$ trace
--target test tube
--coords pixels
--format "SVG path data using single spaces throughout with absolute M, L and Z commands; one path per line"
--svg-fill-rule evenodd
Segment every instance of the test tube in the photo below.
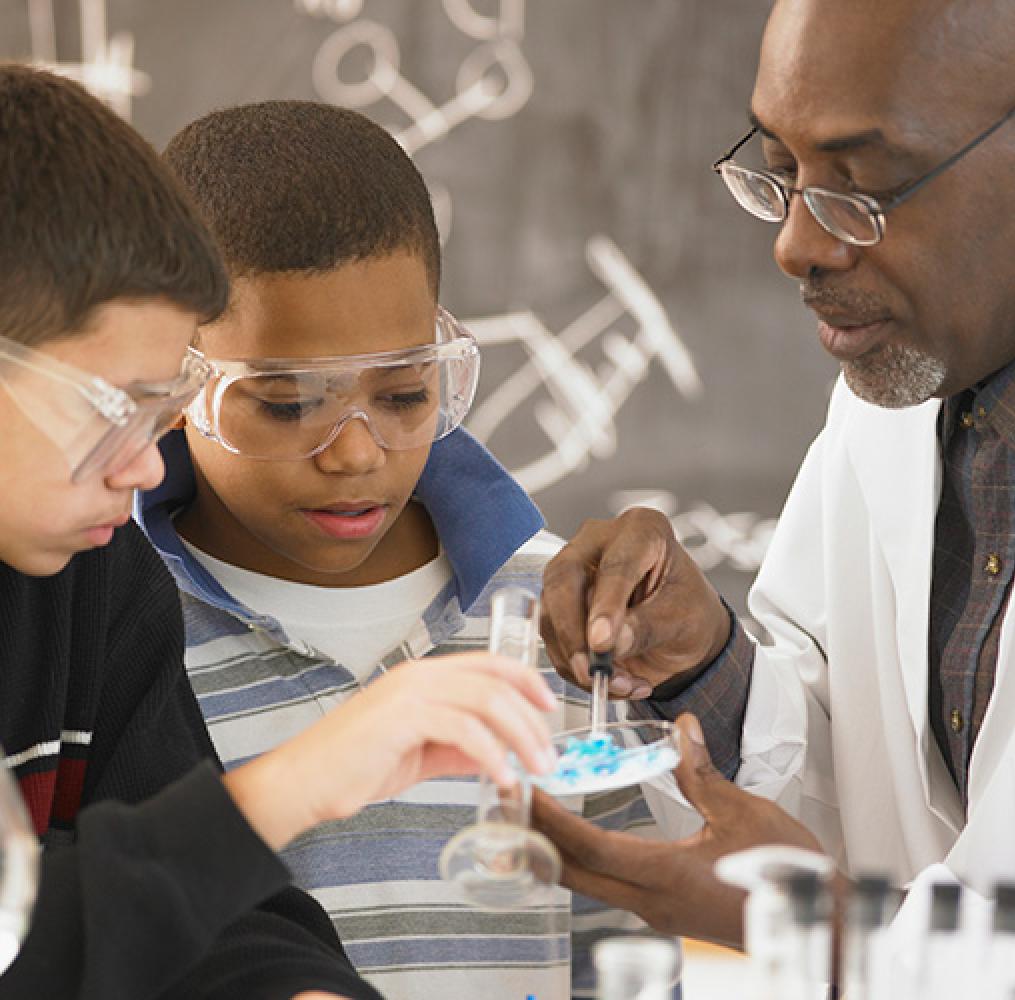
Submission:
M 490 618 L 488 648 L 490 652 L 509 657 L 535 668 L 538 662 L 539 624 L 539 600 L 532 592 L 522 587 L 511 585 L 496 590 L 490 599 Z
M 762 846 L 723 856 L 715 865 L 716 876 L 723 882 L 749 891 L 744 908 L 745 944 L 749 959 L 752 989 L 749 994 L 754 1000 L 787 1000 L 789 984 L 793 981 L 795 966 L 799 959 L 787 886 L 792 875 L 811 872 L 823 880 L 829 878 L 835 869 L 830 857 L 812 851 L 786 846 Z
M 962 969 L 961 942 L 958 932 L 960 910 L 961 886 L 954 883 L 937 882 L 931 886 L 931 907 L 924 948 L 917 961 L 912 995 L 923 1000 L 949 1000 L 962 994 L 962 983 L 958 977 Z
M 985 988 L 980 992 L 985 1000 L 1011 1000 L 1015 993 L 1015 882 L 999 882 L 995 887 L 995 901 L 984 969 Z
M 662 938 L 630 935 L 605 938 L 593 946 L 592 955 L 597 974 L 597 1000 L 671 1000 L 679 965 L 679 954 L 673 941 Z
M 785 989 L 788 996 L 806 1000 L 825 1000 L 830 982 L 831 950 L 831 896 L 815 872 L 795 872 L 786 879 L 786 890 L 791 916 L 791 957 Z
M 508 789 L 498 788 L 485 774 L 479 778 L 476 821 L 462 830 L 446 844 L 440 859 L 441 876 L 455 883 L 468 901 L 488 909 L 508 910 L 538 902 L 558 881 L 560 867 L 559 856 L 553 845 L 530 826 L 531 778 L 515 759 L 519 780 Z M 511 657 L 535 669 L 538 653 L 539 601 L 533 593 L 517 586 L 509 586 L 495 591 L 491 599 L 489 651 Z
M 880 1000 L 884 995 L 886 971 L 883 967 L 883 933 L 888 920 L 889 901 L 893 892 L 890 881 L 886 876 L 874 874 L 859 875 L 852 888 L 846 908 L 843 960 L 843 979 L 846 996 L 853 1000 Z

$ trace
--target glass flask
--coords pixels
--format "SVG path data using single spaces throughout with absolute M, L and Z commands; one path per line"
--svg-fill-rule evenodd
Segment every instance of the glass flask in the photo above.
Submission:
M 506 910 L 542 903 L 558 882 L 560 871 L 559 855 L 548 839 L 530 828 L 531 777 L 518 765 L 518 780 L 510 789 L 498 788 L 485 774 L 479 778 L 476 822 L 457 833 L 445 846 L 440 856 L 440 870 L 443 878 L 455 884 L 468 902 L 485 909 Z M 539 637 L 539 603 L 537 597 L 523 588 L 512 586 L 495 591 L 491 599 L 489 651 L 514 658 L 536 669 Z

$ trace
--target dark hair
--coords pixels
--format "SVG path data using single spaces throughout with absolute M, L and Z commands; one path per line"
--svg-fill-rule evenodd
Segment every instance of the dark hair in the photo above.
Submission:
M 118 298 L 165 298 L 207 320 L 219 315 L 228 300 L 228 280 L 216 247 L 179 185 L 146 142 L 133 129 L 78 84 L 52 74 L 17 64 L 0 65 L 0 334 L 29 345 L 83 330 L 96 307 Z
M 326 271 L 345 263 L 385 255 L 403 249 L 421 255 L 435 298 L 440 283 L 440 247 L 429 194 L 423 179 L 409 157 L 388 132 L 359 113 L 325 104 L 290 100 L 262 102 L 213 112 L 182 129 L 169 143 L 163 157 L 188 190 L 218 242 L 232 276 L 277 272 Z

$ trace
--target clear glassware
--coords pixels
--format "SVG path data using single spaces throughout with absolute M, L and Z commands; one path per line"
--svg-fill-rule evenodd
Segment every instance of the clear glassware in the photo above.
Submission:
M 39 844 L 31 825 L 19 790 L 8 769 L 0 764 L 0 976 L 12 964 L 28 931 L 38 885 Z
M 549 839 L 530 829 L 531 777 L 519 766 L 517 783 L 509 789 L 500 789 L 484 775 L 479 780 L 476 822 L 465 828 L 448 841 L 441 854 L 440 869 L 443 878 L 456 884 L 468 902 L 487 909 L 508 910 L 540 903 L 557 884 L 560 872 L 559 855 Z M 539 602 L 535 595 L 525 589 L 513 586 L 500 589 L 492 596 L 489 647 L 491 652 L 515 658 L 535 668 L 538 648 Z
M 673 738 L 673 724 L 664 720 L 630 720 L 590 726 L 563 732 L 554 737 L 553 743 L 557 754 L 557 766 L 549 774 L 533 776 L 531 781 L 545 792 L 556 797 L 590 794 L 639 784 L 671 771 L 678 765 L 679 757 Z
M 671 1000 L 679 966 L 679 953 L 674 942 L 663 938 L 631 935 L 605 938 L 593 946 L 592 955 L 597 972 L 597 1000 Z

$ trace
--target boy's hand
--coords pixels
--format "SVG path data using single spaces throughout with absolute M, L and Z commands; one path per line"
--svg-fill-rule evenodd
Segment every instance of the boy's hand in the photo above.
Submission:
M 721 651 L 730 634 L 730 617 L 714 588 L 676 539 L 669 522 L 660 512 L 634 507 L 612 521 L 587 520 L 569 543 L 545 566 L 542 599 L 541 631 L 550 657 L 561 676 L 588 690 L 588 650 L 614 652 L 614 672 L 609 692 L 618 697 L 647 698 L 653 689 L 679 674 L 688 675 L 711 662 Z
M 346 818 L 372 802 L 384 800 L 419 782 L 434 777 L 486 773 L 499 784 L 508 785 L 517 780 L 507 760 L 512 750 L 530 772 L 543 773 L 554 765 L 549 730 L 542 713 L 555 709 L 556 699 L 537 671 L 516 661 L 483 653 L 473 653 L 410 662 L 400 665 L 290 741 L 224 776 L 226 786 L 252 826 L 270 846 L 279 849 L 296 835 L 325 820 Z

